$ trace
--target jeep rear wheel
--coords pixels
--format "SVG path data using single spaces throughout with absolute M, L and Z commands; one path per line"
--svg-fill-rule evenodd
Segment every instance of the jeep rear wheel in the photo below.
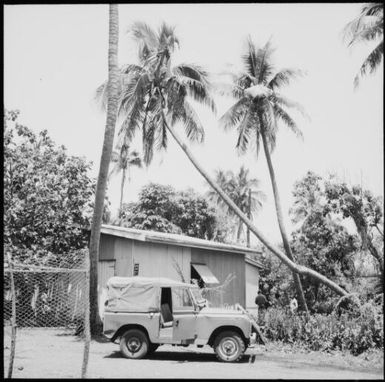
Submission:
M 216 338 L 214 344 L 214 349 L 218 359 L 224 362 L 235 362 L 239 361 L 242 357 L 244 353 L 245 349 L 245 345 L 240 335 L 233 331 L 226 331 L 219 334 Z
M 125 332 L 121 337 L 120 342 L 120 350 L 124 357 L 132 359 L 139 359 L 145 357 L 148 352 L 149 348 L 149 341 L 146 334 L 142 331 L 138 329 L 130 329 Z

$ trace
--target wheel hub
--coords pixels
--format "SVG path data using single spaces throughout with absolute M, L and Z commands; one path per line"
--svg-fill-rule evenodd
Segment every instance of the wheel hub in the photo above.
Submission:
M 235 345 L 234 341 L 233 341 L 229 339 L 229 340 L 224 341 L 222 348 L 223 348 L 224 353 L 228 356 L 230 356 L 234 354 L 237 350 L 236 343 Z
M 128 350 L 132 353 L 135 353 L 140 349 L 141 345 L 140 341 L 136 338 L 132 338 L 127 342 L 127 346 Z

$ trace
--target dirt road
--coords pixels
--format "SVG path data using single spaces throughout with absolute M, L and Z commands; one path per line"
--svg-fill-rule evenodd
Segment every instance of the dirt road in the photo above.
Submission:
M 160 347 L 149 359 L 137 360 L 129 360 L 121 358 L 118 345 L 107 342 L 99 342 L 93 341 L 91 344 L 88 377 L 93 378 L 205 378 L 228 379 L 264 379 L 268 378 L 283 379 L 383 379 L 383 371 L 380 367 L 374 368 L 359 366 L 354 366 L 320 353 L 306 354 L 283 354 L 274 350 L 269 351 L 259 347 L 249 349 L 240 363 L 234 364 L 219 363 L 210 347 L 199 349 L 192 347 L 184 348 L 165 345 Z M 82 359 L 83 341 L 73 336 L 53 330 L 34 330 L 19 330 L 13 378 L 79 378 Z M 8 365 L 9 349 L 5 348 L 5 370 Z

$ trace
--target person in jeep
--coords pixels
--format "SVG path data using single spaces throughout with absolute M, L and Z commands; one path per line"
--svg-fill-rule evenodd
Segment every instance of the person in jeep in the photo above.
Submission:
M 219 360 L 225 362 L 235 362 L 240 360 L 248 346 L 254 346 L 256 339 L 256 335 L 252 317 L 240 306 L 232 310 L 207 307 L 207 301 L 201 297 L 199 286 L 180 282 L 165 278 L 151 278 L 135 276 L 133 277 L 111 277 L 107 283 L 107 298 L 103 318 L 103 332 L 112 342 L 119 341 L 122 355 L 127 358 L 138 359 L 152 353 L 162 344 L 171 344 L 179 346 L 195 345 L 201 347 L 208 345 L 213 348 Z

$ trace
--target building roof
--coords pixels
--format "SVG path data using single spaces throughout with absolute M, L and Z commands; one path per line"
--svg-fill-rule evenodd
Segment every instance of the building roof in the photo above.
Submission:
M 126 277 L 122 277 L 114 276 L 109 279 L 107 283 L 108 287 L 118 288 L 127 287 L 152 287 L 156 286 L 161 287 L 180 287 L 199 288 L 196 285 L 182 282 L 167 278 L 161 277 L 144 277 L 140 276 Z
M 187 247 L 199 248 L 243 254 L 257 254 L 262 253 L 257 249 L 255 249 L 231 244 L 227 244 L 176 234 L 164 233 L 153 231 L 148 231 L 109 225 L 102 225 L 101 229 L 101 233 L 145 242 L 169 244 Z M 258 262 L 254 261 L 255 264 L 261 266 Z

